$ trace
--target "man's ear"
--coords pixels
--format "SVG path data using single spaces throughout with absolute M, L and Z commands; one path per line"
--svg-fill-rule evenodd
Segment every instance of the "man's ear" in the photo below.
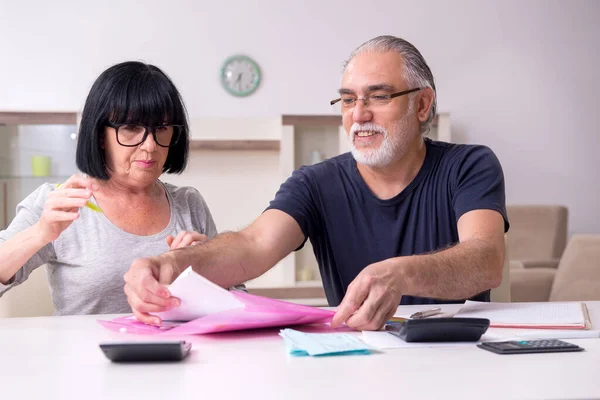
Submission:
M 430 114 L 434 99 L 435 94 L 432 88 L 427 87 L 422 89 L 418 100 L 418 109 L 417 107 L 418 113 L 418 118 L 420 122 L 425 122 L 428 118 Z

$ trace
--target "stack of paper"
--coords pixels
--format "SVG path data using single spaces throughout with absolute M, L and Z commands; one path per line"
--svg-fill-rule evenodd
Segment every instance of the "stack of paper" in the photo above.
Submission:
M 562 303 L 558 302 L 538 303 L 491 303 L 467 301 L 463 307 L 456 313 L 455 317 L 478 318 L 489 318 L 491 327 L 518 328 L 557 329 L 589 329 L 591 325 L 585 303 Z

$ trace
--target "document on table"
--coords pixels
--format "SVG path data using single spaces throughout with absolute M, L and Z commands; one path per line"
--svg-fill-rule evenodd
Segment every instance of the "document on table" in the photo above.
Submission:
M 514 328 L 553 329 L 591 329 L 591 324 L 585 303 L 574 302 L 522 303 L 494 303 L 467 301 L 455 315 L 455 317 L 478 318 L 489 318 L 491 327 Z

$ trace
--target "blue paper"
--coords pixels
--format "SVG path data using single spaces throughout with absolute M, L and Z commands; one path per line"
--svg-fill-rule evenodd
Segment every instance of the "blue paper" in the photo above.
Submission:
M 362 354 L 370 354 L 372 349 L 353 335 L 332 333 L 333 334 L 315 333 L 306 333 L 291 329 L 282 329 L 279 334 L 283 339 L 288 352 L 293 356 L 318 356 L 339 355 Z

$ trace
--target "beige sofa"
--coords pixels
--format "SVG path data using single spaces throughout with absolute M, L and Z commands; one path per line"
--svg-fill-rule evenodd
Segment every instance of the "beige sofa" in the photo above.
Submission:
M 507 205 L 507 212 L 510 224 L 510 229 L 507 235 L 510 252 L 510 259 L 513 266 L 520 268 L 534 268 L 538 267 L 551 268 L 557 267 L 567 242 L 568 216 L 568 210 L 565 206 L 555 205 Z
M 546 301 L 569 301 L 600 300 L 600 235 L 575 235 L 570 239 L 557 268 L 551 267 L 528 268 L 511 266 L 511 297 L 513 302 Z

